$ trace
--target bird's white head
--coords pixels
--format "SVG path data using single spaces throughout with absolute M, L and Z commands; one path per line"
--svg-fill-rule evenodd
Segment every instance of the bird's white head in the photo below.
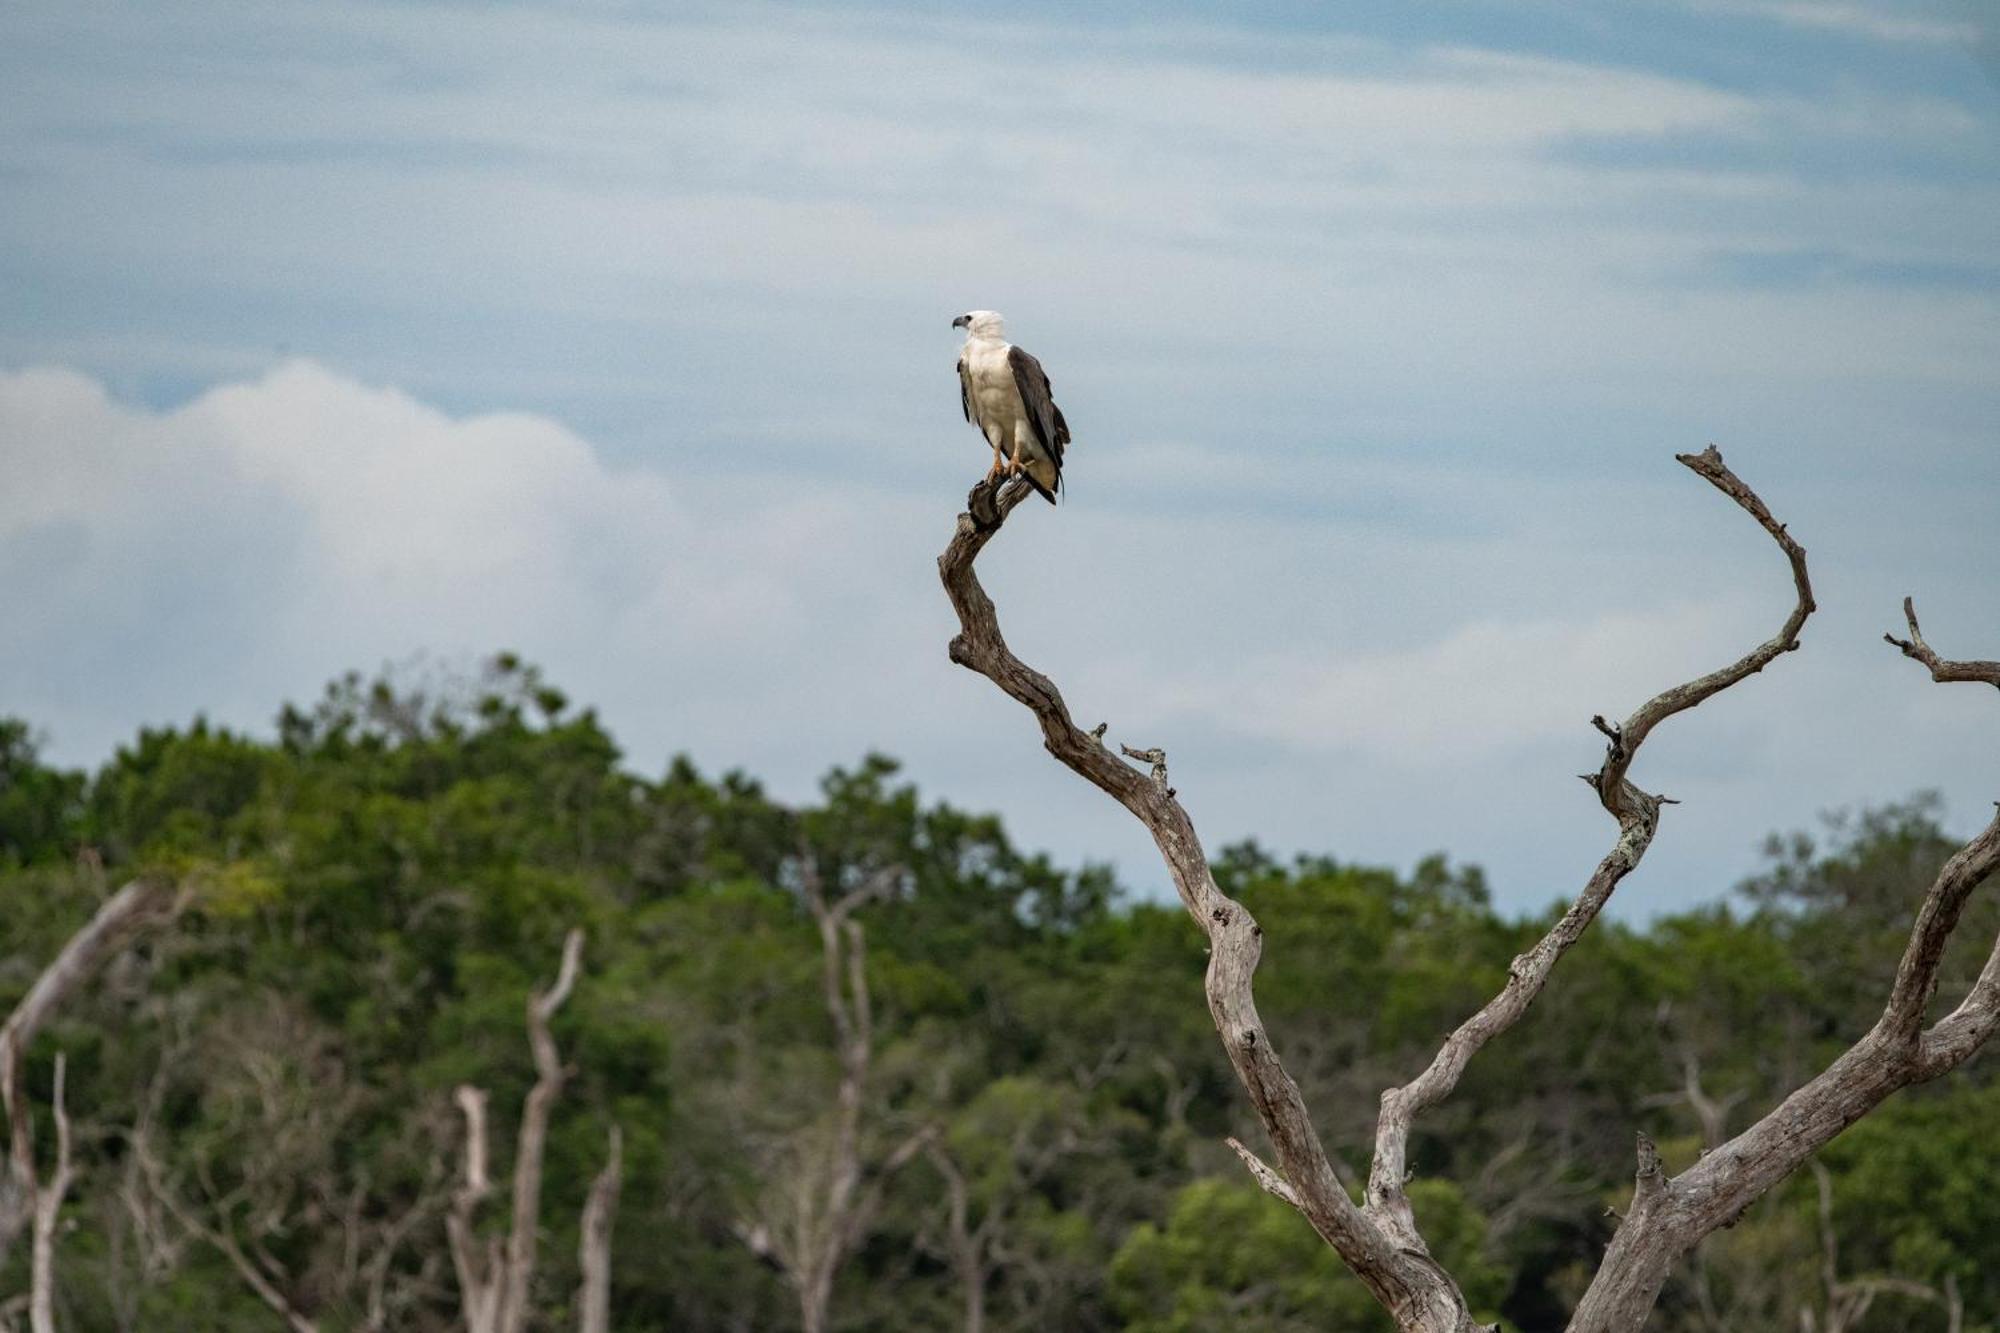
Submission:
M 966 328 L 968 338 L 987 340 L 1003 340 L 1005 336 L 1004 318 L 997 312 L 985 310 L 976 310 L 958 316 L 953 322 L 953 328 Z

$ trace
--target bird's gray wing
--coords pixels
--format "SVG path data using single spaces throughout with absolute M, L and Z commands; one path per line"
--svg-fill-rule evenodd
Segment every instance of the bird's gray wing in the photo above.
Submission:
M 1070 433 L 1063 415 L 1053 400 L 1049 380 L 1038 360 L 1018 346 L 1010 347 L 1008 359 L 1028 419 L 1059 470 L 1063 461 L 1064 447 L 1070 442 Z
M 962 356 L 956 364 L 961 387 L 961 403 L 966 421 L 970 423 L 974 421 L 972 409 L 972 394 L 968 371 L 965 360 Z

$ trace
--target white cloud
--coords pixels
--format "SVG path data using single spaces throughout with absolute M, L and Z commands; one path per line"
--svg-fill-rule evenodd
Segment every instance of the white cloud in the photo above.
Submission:
M 339 670 L 428 654 L 448 662 L 514 647 L 603 714 L 643 771 L 683 748 L 711 767 L 741 764 L 798 797 L 826 767 L 874 747 L 904 756 L 932 793 L 1005 813 L 1021 839 L 1071 858 L 1114 857 L 1141 887 L 1158 879 L 1138 830 L 1049 765 L 1021 711 L 944 659 L 951 626 L 932 569 L 957 497 L 774 477 L 668 479 L 656 467 L 616 467 L 560 422 L 523 414 L 456 415 L 309 362 L 293 362 L 161 412 L 119 404 L 94 379 L 61 369 L 0 375 L 0 603 L 11 609 L 0 657 L 0 699 L 47 730 L 68 762 L 94 762 L 142 721 L 182 721 L 198 710 L 253 728 Z M 1366 516 L 1332 522 L 1228 508 L 1120 509 L 1116 497 L 1167 458 L 1202 473 L 1199 451 L 1125 447 L 1078 455 L 1079 493 L 1063 510 L 1025 510 L 982 564 L 1017 650 L 1062 681 L 1080 717 L 1111 720 L 1116 738 L 1170 745 L 1176 776 L 1213 843 L 1254 833 L 1274 843 L 1402 862 L 1438 846 L 1489 863 L 1510 903 L 1539 902 L 1599 852 L 1602 832 L 1570 776 L 1596 761 L 1586 719 L 1733 656 L 1770 632 L 1782 610 L 1782 563 L 1740 515 L 1661 463 L 1675 487 L 1481 475 L 1440 465 L 1333 459 L 1295 479 L 1431 508 L 1417 533 Z M 1707 894 L 1743 868 L 1759 834 L 1828 804 L 1894 795 L 1931 782 L 1973 791 L 1991 753 L 1983 700 L 1936 697 L 1871 640 L 1890 598 L 1877 577 L 1850 588 L 1841 542 L 1820 549 L 1824 613 L 1800 656 L 1662 731 L 1638 776 L 1685 799 L 1636 906 Z M 1861 528 L 1784 482 L 1784 510 L 1802 535 Z M 1964 615 L 1959 584 L 1939 585 L 1935 635 Z M 1869 558 L 1900 560 L 1914 536 Z
M 40 707 L 82 723 L 84 735 L 64 735 L 65 752 L 101 751 L 133 723 L 133 702 L 158 721 L 206 708 L 253 724 L 333 671 L 428 651 L 451 657 L 515 647 L 632 704 L 649 679 L 691 695 L 723 678 L 766 679 L 774 636 L 825 632 L 838 607 L 827 586 L 855 578 L 870 538 L 839 496 L 779 499 L 720 516 L 685 504 L 653 470 L 608 468 L 585 441 L 549 418 L 510 413 L 454 418 L 392 389 L 368 386 L 301 360 L 158 414 L 115 404 L 95 381 L 62 369 L 0 374 L 0 548 L 12 556 L 0 578 L 12 604 L 36 607 L 9 638 L 0 677 L 9 706 L 33 715 Z M 153 688 L 145 664 L 189 647 L 189 635 L 209 638 L 201 655 L 229 663 L 222 671 Z M 95 655 L 112 697 L 80 700 L 49 663 Z M 103 654 L 115 643 L 127 654 L 123 665 Z M 703 681 L 671 680 L 677 666 Z
M 1594 712 L 1620 716 L 1638 702 L 1636 691 L 1664 688 L 1738 654 L 1752 638 L 1748 608 L 1735 599 L 1665 605 L 1642 614 L 1615 612 L 1584 620 L 1474 620 L 1422 645 L 1388 653 L 1361 648 L 1314 657 L 1293 652 L 1250 652 L 1221 676 L 1158 682 L 1148 703 L 1170 720 L 1197 718 L 1260 740 L 1323 753 L 1340 752 L 1401 765 L 1448 752 L 1479 763 L 1541 743 L 1575 738 Z
M 1146 845 L 1051 770 L 1019 712 L 942 658 L 949 627 L 930 565 L 979 449 L 957 421 L 947 314 L 998 305 L 1050 366 L 1081 443 L 1069 509 L 1024 513 L 986 562 L 1015 644 L 1134 741 L 1168 743 L 1207 832 L 1395 860 L 1441 845 L 1488 861 L 1525 898 L 1601 848 L 1573 778 L 1595 749 L 1584 720 L 1770 632 L 1785 588 L 1769 544 L 1665 461 L 1714 435 L 1812 546 L 1825 607 L 1801 655 L 1655 739 L 1643 778 L 1688 799 L 1655 855 L 1670 897 L 1713 890 L 1767 826 L 1934 781 L 1982 796 L 1984 721 L 1871 656 L 1902 591 L 1937 600 L 1937 626 L 1977 626 L 1993 564 L 1991 217 L 1990 115 L 1908 31 L 1879 63 L 1780 28 L 1769 50 L 1701 50 L 1683 12 L 1653 68 L 1641 34 L 1577 17 L 1561 59 L 1380 38 L 1020 22 L 729 6 L 667 15 L 513 7 L 455 26 L 403 5 L 282 7 L 206 0 L 204 21 L 127 6 L 17 6 L 0 19 L 0 277 L 23 279 L 0 318 L 0 361 L 86 365 L 7 377 L 0 396 L 0 705 L 49 726 L 66 758 L 93 761 L 135 724 L 209 709 L 253 725 L 344 666 L 517 647 L 604 711 L 645 769 L 674 747 L 753 769 L 792 793 L 870 744 L 906 756 L 933 791 L 1005 811 L 1024 840 L 1150 872 Z M 1842 4 L 1791 24 L 1877 16 Z M 264 373 L 281 346 L 319 357 Z

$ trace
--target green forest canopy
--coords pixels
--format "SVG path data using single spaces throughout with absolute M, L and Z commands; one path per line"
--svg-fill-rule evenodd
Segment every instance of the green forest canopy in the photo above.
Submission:
M 458 1326 L 443 1220 L 462 1135 L 451 1089 L 468 1081 L 491 1091 L 498 1173 L 507 1171 L 512 1122 L 534 1074 L 521 1024 L 525 997 L 549 983 L 565 931 L 586 931 L 582 976 L 553 1029 L 573 1076 L 553 1112 L 533 1327 L 574 1328 L 577 1219 L 612 1123 L 623 1130 L 626 1168 L 612 1261 L 614 1328 L 760 1331 L 798 1326 L 784 1279 L 743 1240 L 745 1223 L 822 1133 L 837 1076 L 818 934 L 799 900 L 802 863 L 836 886 L 894 867 L 896 891 L 861 909 L 875 1044 L 863 1144 L 881 1205 L 835 1284 L 834 1328 L 896 1331 L 958 1328 L 973 1280 L 990 1329 L 1380 1330 L 1387 1321 L 1299 1218 L 1252 1186 L 1222 1139 L 1254 1131 L 1201 999 L 1201 939 L 1176 906 L 1128 900 L 1103 868 L 1068 869 L 1016 849 L 997 819 L 925 801 L 879 756 L 828 775 L 813 805 L 785 807 L 740 773 L 710 779 L 681 758 L 655 779 L 628 772 L 604 727 L 515 659 L 500 657 L 478 683 L 432 691 L 348 675 L 264 740 L 205 725 L 146 731 L 93 775 L 45 766 L 27 720 L 0 721 L 0 1011 L 9 1008 L 111 888 L 139 873 L 172 877 L 189 899 L 172 928 L 146 937 L 63 1011 L 32 1049 L 27 1086 L 45 1103 L 57 1050 L 65 1052 L 80 1171 L 58 1257 L 61 1326 L 70 1330 L 279 1328 L 209 1235 L 236 1240 L 324 1330 Z M 1922 797 L 1771 841 L 1768 867 L 1725 902 L 1638 926 L 1600 921 L 1520 1027 L 1485 1052 L 1411 1145 L 1424 1230 L 1476 1306 L 1518 1328 L 1557 1325 L 1592 1269 L 1630 1180 L 1632 1133 L 1644 1128 L 1677 1166 L 1702 1149 L 1701 1102 L 1736 1130 L 1849 1043 L 1877 1015 L 1918 895 L 1952 846 Z M 1498 916 L 1476 868 L 1433 856 L 1406 875 L 1317 856 L 1281 862 L 1248 843 L 1217 854 L 1217 877 L 1266 927 L 1258 1002 L 1338 1161 L 1362 1173 L 1380 1089 L 1410 1076 L 1548 922 Z M 1860 1328 L 1943 1328 L 1946 1287 L 1963 1295 L 1969 1330 L 2000 1321 L 2000 1092 L 1979 1059 L 1938 1085 L 1903 1093 L 1823 1153 L 1837 1281 L 1896 1278 Z M 1711 1241 L 1660 1304 L 1658 1329 L 1788 1328 L 1829 1304 L 1821 1192 L 1804 1174 Z M 2000 913 L 1984 898 L 1959 936 L 1941 999 L 1963 993 Z M 972 1280 L 952 1260 L 949 1176 L 990 1260 Z M 0 1267 L 0 1299 L 27 1286 L 25 1244 Z M 891 1144 L 929 1145 L 886 1170 Z

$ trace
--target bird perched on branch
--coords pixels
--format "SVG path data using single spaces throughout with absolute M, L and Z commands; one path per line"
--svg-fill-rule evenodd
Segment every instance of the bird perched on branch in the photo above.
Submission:
M 958 363 L 963 409 L 967 421 L 977 425 L 996 454 L 988 479 L 1014 472 L 1025 475 L 1038 492 L 1053 505 L 1061 485 L 1061 467 L 1070 432 L 1062 413 L 1053 400 L 1048 378 L 1037 358 L 1006 341 L 1003 317 L 996 312 L 980 310 L 960 315 L 953 322 L 953 328 L 966 328 L 966 339 Z

